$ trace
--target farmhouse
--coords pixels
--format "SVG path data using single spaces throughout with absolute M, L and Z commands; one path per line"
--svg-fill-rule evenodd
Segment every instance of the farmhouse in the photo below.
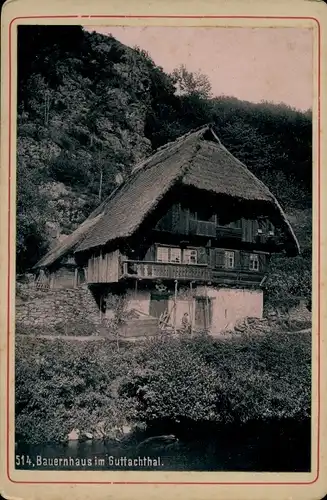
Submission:
M 70 235 L 35 265 L 36 282 L 53 289 L 64 289 L 85 286 L 91 291 L 103 322 L 109 322 L 114 316 L 117 303 L 123 297 L 126 309 L 130 314 L 128 335 L 154 325 L 178 330 L 197 331 L 205 330 L 214 335 L 226 329 L 232 329 L 236 322 L 243 317 L 263 317 L 263 286 L 270 255 L 275 252 L 284 252 L 291 257 L 299 254 L 299 245 L 279 203 L 265 185 L 260 181 L 222 145 L 213 127 L 207 126 L 191 132 L 157 150 L 152 156 L 134 167 L 129 177 Z

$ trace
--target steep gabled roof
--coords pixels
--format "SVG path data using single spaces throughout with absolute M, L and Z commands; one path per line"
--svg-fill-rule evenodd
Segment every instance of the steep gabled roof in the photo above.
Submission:
M 69 251 L 81 252 L 105 245 L 109 242 L 130 236 L 137 230 L 147 215 L 151 213 L 169 190 L 178 182 L 217 194 L 225 195 L 246 202 L 261 202 L 271 207 L 275 212 L 288 241 L 291 253 L 295 254 L 299 253 L 299 246 L 293 231 L 276 199 L 265 185 L 257 178 L 223 146 L 210 125 L 191 132 L 160 148 L 149 158 L 135 166 L 127 180 L 112 193 L 88 218 L 84 223 L 38 263 L 36 267 L 49 266 Z M 211 140 L 206 140 L 209 133 Z

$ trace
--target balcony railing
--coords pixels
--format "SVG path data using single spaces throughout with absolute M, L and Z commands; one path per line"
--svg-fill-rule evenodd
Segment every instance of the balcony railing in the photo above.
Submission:
M 243 229 L 239 228 L 224 226 L 217 226 L 216 228 L 216 232 L 217 238 L 229 238 L 242 239 L 242 230 Z
M 189 224 L 189 233 L 194 235 L 212 237 L 216 237 L 216 224 L 215 222 L 205 221 L 190 219 Z
M 171 279 L 186 280 L 211 281 L 211 271 L 206 265 L 200 264 L 185 264 L 175 263 L 135 261 L 130 260 L 123 262 L 123 277 L 132 277 L 146 279 Z
M 225 226 L 219 226 L 214 222 L 208 221 L 204 221 L 191 219 L 189 222 L 189 233 L 193 235 L 210 237 L 213 238 L 231 238 L 242 239 L 242 229 L 240 228 Z
M 264 273 L 256 271 L 251 271 L 248 269 L 243 268 L 237 269 L 212 269 L 212 281 L 218 283 L 231 284 L 231 283 L 235 284 L 239 283 L 241 285 L 259 284 L 264 278 Z

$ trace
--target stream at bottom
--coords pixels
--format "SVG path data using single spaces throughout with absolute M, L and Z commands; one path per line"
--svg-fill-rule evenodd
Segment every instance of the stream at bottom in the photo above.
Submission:
M 285 425 L 257 425 L 223 428 L 202 436 L 170 434 L 160 435 L 138 434 L 125 439 L 121 442 L 97 440 L 84 442 L 72 441 L 65 444 L 51 443 L 35 445 L 18 442 L 15 448 L 15 469 L 44 470 L 138 470 L 149 471 L 153 470 L 172 471 L 247 471 L 270 472 L 309 472 L 311 459 L 310 422 L 289 422 Z

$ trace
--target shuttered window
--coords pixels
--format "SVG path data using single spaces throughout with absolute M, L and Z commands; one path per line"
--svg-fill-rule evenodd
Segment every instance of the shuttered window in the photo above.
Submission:
M 181 249 L 179 248 L 170 248 L 170 262 L 180 263 L 181 261 Z
M 169 262 L 169 248 L 167 247 L 157 247 L 157 261 L 160 262 Z
M 185 249 L 183 252 L 183 262 L 187 264 L 196 264 L 197 262 L 197 250 L 193 249 Z
M 225 254 L 224 250 L 216 249 L 215 254 L 215 267 L 218 268 L 223 268 L 225 264 Z
M 232 251 L 225 251 L 225 268 L 226 268 L 230 269 L 235 267 L 235 253 Z
M 157 262 L 165 262 L 180 263 L 182 259 L 182 252 L 180 248 L 174 247 L 166 247 L 158 246 L 157 249 L 157 259 L 156 257 Z
M 253 271 L 259 271 L 259 256 L 256 254 L 251 254 L 250 257 L 250 262 L 249 269 Z

